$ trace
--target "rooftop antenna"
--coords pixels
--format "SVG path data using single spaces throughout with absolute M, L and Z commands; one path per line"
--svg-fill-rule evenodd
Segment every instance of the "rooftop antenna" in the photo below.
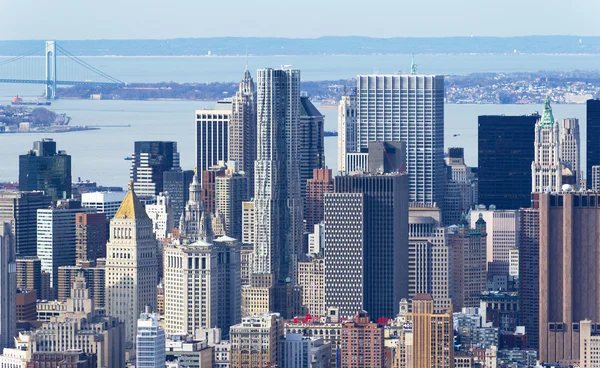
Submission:
M 417 64 L 415 63 L 414 54 L 412 54 L 412 58 L 410 72 L 411 75 L 417 75 Z

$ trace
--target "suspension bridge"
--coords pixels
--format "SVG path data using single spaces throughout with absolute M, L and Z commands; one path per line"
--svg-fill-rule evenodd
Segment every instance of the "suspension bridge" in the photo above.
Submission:
M 45 85 L 45 96 L 48 100 L 57 98 L 57 86 L 61 85 L 68 86 L 90 86 L 95 87 L 112 86 L 116 87 L 126 84 L 120 80 L 105 73 L 67 51 L 54 41 L 46 41 L 45 45 L 20 55 L 6 59 L 0 58 L 0 83 L 33 84 Z

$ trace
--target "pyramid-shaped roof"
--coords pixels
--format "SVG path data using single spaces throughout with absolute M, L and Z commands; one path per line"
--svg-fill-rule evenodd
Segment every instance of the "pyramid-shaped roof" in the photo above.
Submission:
M 149 218 L 146 212 L 144 207 L 138 198 L 134 191 L 131 185 L 127 194 L 123 200 L 119 208 L 114 217 L 115 218 L 123 218 L 134 219 Z

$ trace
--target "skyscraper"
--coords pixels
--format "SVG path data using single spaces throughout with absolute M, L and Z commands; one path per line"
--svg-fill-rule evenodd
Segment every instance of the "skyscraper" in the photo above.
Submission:
M 0 191 L 0 221 L 12 222 L 13 232 L 16 242 L 16 252 L 17 256 L 31 256 L 35 257 L 37 254 L 37 210 L 49 207 L 52 199 L 41 192 L 8 192 Z
M 203 239 L 209 242 L 212 242 L 213 236 L 213 228 L 211 222 L 210 213 L 207 213 L 203 208 L 201 183 L 197 180 L 199 175 L 195 174 L 189 188 L 189 198 L 183 211 L 181 217 L 179 230 L 181 238 L 192 243 L 199 239 Z
M 300 176 L 298 155 L 299 143 L 298 131 L 300 112 L 300 71 L 291 69 L 261 69 L 257 71 L 258 83 L 257 95 L 258 99 L 257 122 L 257 158 L 255 164 L 255 210 L 256 226 L 253 265 L 254 274 L 273 274 L 275 282 L 297 278 L 296 267 L 302 243 L 302 199 L 300 195 Z
M 225 219 L 226 231 L 227 235 L 236 239 L 241 240 L 242 234 L 242 203 L 249 199 L 248 194 L 248 178 L 245 173 L 240 171 L 237 162 L 229 161 L 227 165 L 227 169 L 224 174 L 215 178 L 215 209 L 217 213 L 222 213 Z
M 447 225 L 457 225 L 461 218 L 461 215 L 468 212 L 472 205 L 477 203 L 477 194 L 476 181 L 471 169 L 465 164 L 464 157 L 464 148 L 458 147 L 450 147 L 448 150 L 448 156 L 446 159 L 448 173 L 446 184 L 445 196 L 443 205 L 444 215 L 444 223 Z
M 196 110 L 196 169 L 198 173 L 202 173 L 216 165 L 221 161 L 228 162 L 228 149 L 229 127 L 230 116 L 232 112 L 231 104 L 218 103 L 216 109 L 200 110 Z
M 338 109 L 338 172 L 347 172 L 347 154 L 358 152 L 357 121 L 357 100 L 356 93 L 354 92 L 347 96 L 342 96 Z
M 56 151 L 56 141 L 48 138 L 45 138 L 40 141 L 35 142 L 32 150 L 25 154 L 19 156 L 19 189 L 22 191 L 43 191 L 54 200 L 61 199 L 69 199 L 71 196 L 71 156 L 67 155 L 65 151 Z
M 587 131 L 586 148 L 586 171 L 587 187 L 591 189 L 592 183 L 592 167 L 600 164 L 600 99 L 589 99 L 586 104 L 586 127 Z
M 545 101 L 544 110 L 541 119 L 535 124 L 535 140 L 534 144 L 535 150 L 535 157 L 531 165 L 532 175 L 532 187 L 531 192 L 557 191 L 561 190 L 562 184 L 562 165 L 560 155 L 561 143 L 560 145 L 559 124 L 555 123 L 549 98 L 548 96 Z
M 146 312 L 147 313 L 141 313 L 137 321 L 136 352 L 136 367 L 143 368 L 152 368 L 163 367 L 165 364 L 166 343 L 164 330 L 158 324 L 158 314 Z
M 158 260 L 158 248 L 156 239 L 152 231 L 152 221 L 147 215 L 135 192 L 131 187 L 119 209 L 110 223 L 110 240 L 107 246 L 106 271 L 106 290 L 107 314 L 120 319 L 125 325 L 125 340 L 127 348 L 131 348 L 135 343 L 137 316 L 144 311 L 146 306 L 153 308 L 157 306 Z
M 132 156 L 130 172 L 130 180 L 133 181 L 133 187 L 137 194 L 142 197 L 152 197 L 163 191 L 163 177 L 164 173 L 174 168 L 180 168 L 179 154 L 176 142 L 156 141 L 139 141 L 134 143 L 134 152 Z
M 370 321 L 369 314 L 365 311 L 361 311 L 350 321 L 343 322 L 342 326 L 340 344 L 340 353 L 341 367 L 354 368 L 375 368 L 384 366 L 384 340 L 383 327 Z
M 303 262 L 299 262 L 298 267 L 298 283 L 302 288 L 302 292 L 303 304 L 306 308 L 308 314 L 318 316 L 325 316 L 325 259 L 322 257 L 315 257 Z
M 445 176 L 444 151 L 444 76 L 437 75 L 379 75 L 357 76 L 357 130 L 358 150 L 367 149 L 370 141 L 406 141 L 406 171 L 409 176 L 409 202 L 443 204 Z
M 13 339 L 16 334 L 16 323 L 17 319 L 16 312 L 16 276 L 15 255 L 14 251 L 15 247 L 14 240 L 10 223 L 4 222 L 0 222 L 0 315 L 0 349 L 12 347 L 14 343 Z
M 244 172 L 248 179 L 248 198 L 252 198 L 254 191 L 254 162 L 256 158 L 256 136 L 257 132 L 256 117 L 256 89 L 250 73 L 247 68 L 238 90 L 232 100 L 232 106 L 231 115 L 229 120 L 228 155 L 228 159 L 239 163 L 240 170 Z
M 540 244 L 539 208 L 525 208 L 519 210 L 519 223 L 520 227 L 519 232 L 520 239 L 519 258 L 519 269 L 520 309 L 522 317 L 522 322 L 525 327 L 525 331 L 527 335 L 527 348 L 538 350 L 539 332 L 539 296 L 540 284 L 539 280 Z
M 323 169 L 314 169 L 312 178 L 307 181 L 305 204 L 305 209 L 304 211 L 306 224 L 305 225 L 307 230 L 313 229 L 313 226 L 318 224 L 324 220 L 324 193 L 333 192 L 333 183 L 332 170 L 327 168 Z
M 301 96 L 300 101 L 301 106 L 298 133 L 299 141 L 299 154 L 298 159 L 300 162 L 300 191 L 303 198 L 306 198 L 306 190 L 307 180 L 313 178 L 313 169 L 321 169 L 325 167 L 324 143 L 324 115 L 313 105 L 308 96 Z
M 193 178 L 194 172 L 193 170 L 172 169 L 163 173 L 163 190 L 169 194 L 170 199 L 173 211 L 174 224 L 175 228 L 179 228 L 179 221 L 184 208 L 189 198 L 189 188 Z
M 541 117 L 537 114 L 518 116 L 490 115 L 478 116 L 478 173 L 479 203 L 489 206 L 493 204 L 498 209 L 517 209 L 530 206 L 532 183 L 532 172 L 531 167 L 535 157 L 535 124 Z
M 105 213 L 90 213 L 80 212 L 75 215 L 75 229 L 76 251 L 76 263 L 91 261 L 95 262 L 99 258 L 106 258 L 107 228 L 107 221 Z
M 81 199 L 81 205 L 85 208 L 92 208 L 101 213 L 105 213 L 107 221 L 110 221 L 116 213 L 126 195 L 125 190 L 120 192 L 101 192 L 83 193 Z
M 597 281 L 600 277 L 600 258 L 597 250 L 600 231 L 598 224 L 600 220 L 600 195 L 589 193 L 561 192 L 563 193 L 535 193 L 533 200 L 533 208 L 539 208 L 539 228 L 540 232 L 539 259 L 539 359 L 546 362 L 553 362 L 565 359 L 580 359 L 578 345 L 581 321 L 588 318 L 596 323 L 600 320 L 600 289 Z
M 153 223 L 153 231 L 157 240 L 162 241 L 171 233 L 174 228 L 174 218 L 172 205 L 168 193 L 161 193 L 156 196 L 156 203 L 146 205 L 145 208 L 147 214 L 151 219 Z
M 565 168 L 569 169 L 575 177 L 576 186 L 579 188 L 582 174 L 580 170 L 580 139 L 579 120 L 575 118 L 562 119 L 561 139 L 560 137 L 561 147 L 560 151 L 561 155 L 561 161 Z
M 329 261 L 329 250 L 339 249 L 335 244 L 346 236 L 351 236 L 349 244 L 356 245 L 357 262 L 362 262 L 359 272 L 363 272 L 362 292 L 363 298 L 363 305 L 357 312 L 364 309 L 374 316 L 391 318 L 397 314 L 400 300 L 408 297 L 408 174 L 392 173 L 394 174 L 337 176 L 334 181 L 334 193 L 349 193 L 362 194 L 364 201 L 364 216 L 341 224 L 337 221 L 352 212 L 339 208 L 325 208 L 325 255 L 327 276 L 331 273 L 337 274 L 338 286 L 348 281 L 348 262 L 351 258 L 348 252 L 337 253 L 338 259 L 332 254 Z M 339 230 L 348 234 L 341 236 L 330 230 L 328 223 L 339 223 Z M 360 285 L 359 278 L 351 277 L 351 284 Z M 326 300 L 326 307 L 341 305 L 329 304 Z M 362 250 L 358 248 L 362 239 Z M 334 203 L 326 202 L 326 207 Z M 348 244 L 340 244 L 340 248 Z M 354 202 L 353 207 L 359 205 Z M 362 219 L 362 230 L 360 225 Z
M 36 257 L 18 257 L 16 260 L 16 272 L 17 288 L 25 290 L 35 290 L 39 299 L 48 299 L 48 297 L 42 293 L 41 261 Z

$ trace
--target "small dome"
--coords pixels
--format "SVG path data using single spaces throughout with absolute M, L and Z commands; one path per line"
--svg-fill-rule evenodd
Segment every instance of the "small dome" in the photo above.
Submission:
M 570 192 L 574 189 L 573 188 L 572 186 L 568 184 L 564 184 L 562 187 L 562 191 L 565 192 Z

